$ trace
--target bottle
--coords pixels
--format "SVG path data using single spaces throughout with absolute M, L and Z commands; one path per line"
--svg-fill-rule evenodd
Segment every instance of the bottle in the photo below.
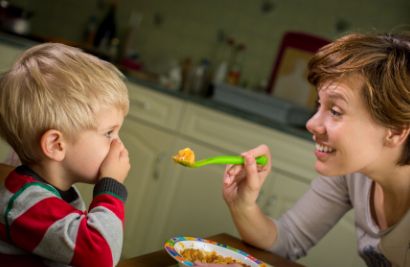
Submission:
M 143 16 L 139 13 L 132 11 L 130 16 L 128 20 L 128 24 L 125 30 L 125 32 L 121 50 L 121 54 L 119 55 L 120 59 L 124 59 L 129 57 L 132 53 L 133 54 L 137 53 L 135 42 L 137 33 L 137 29 L 138 29 L 142 21 Z
M 244 55 L 244 51 L 246 48 L 244 44 L 239 44 L 234 47 L 234 54 L 233 52 L 232 62 L 227 75 L 227 83 L 233 85 L 239 85 L 240 80 L 241 76 L 243 60 Z
M 169 71 L 168 77 L 169 79 L 169 83 L 168 88 L 174 90 L 179 90 L 181 89 L 182 77 L 181 68 L 179 64 L 175 63 L 171 68 Z
M 191 81 L 189 82 L 190 86 L 189 91 L 191 94 L 205 96 L 207 95 L 207 91 L 209 84 L 209 69 L 210 63 L 208 59 L 202 59 L 198 65 L 194 68 L 193 69 L 190 76 Z
M 191 88 L 192 78 L 192 74 L 193 66 L 192 59 L 189 57 L 185 58 L 184 58 L 181 63 L 181 91 L 184 92 L 189 92 L 190 88 Z
M 94 42 L 97 28 L 97 19 L 95 15 L 93 15 L 89 17 L 84 33 L 83 41 L 84 41 L 86 47 L 92 47 Z
M 118 45 L 116 41 L 112 41 L 117 37 L 116 10 L 116 3 L 112 2 L 106 15 L 98 26 L 94 40 L 94 47 L 104 53 L 109 53 L 112 49 L 112 45 Z
M 220 46 L 219 52 L 217 56 L 215 61 L 217 65 L 216 66 L 213 72 L 212 83 L 213 87 L 224 82 L 226 78 L 228 69 L 229 59 L 230 55 L 231 47 L 234 43 L 234 42 L 233 38 L 227 38 L 225 41 L 225 39 L 221 41 Z
M 215 71 L 214 76 L 212 81 L 214 86 L 215 85 L 220 84 L 224 82 L 227 75 L 228 65 L 229 64 L 225 61 L 221 61 Z

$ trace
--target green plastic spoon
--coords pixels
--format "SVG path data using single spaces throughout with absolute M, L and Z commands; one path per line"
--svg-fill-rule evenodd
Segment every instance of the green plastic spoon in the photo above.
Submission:
M 183 161 L 174 159 L 175 161 L 176 162 L 186 167 L 195 168 L 196 168 L 211 164 L 224 164 L 222 165 L 233 164 L 240 165 L 244 164 L 244 158 L 241 156 L 234 155 L 236 156 L 228 155 L 224 155 L 222 156 L 218 156 L 200 160 L 193 163 L 190 163 L 186 161 Z M 260 165 L 266 165 L 267 163 L 267 157 L 265 156 L 261 156 L 254 158 L 256 159 L 256 163 Z

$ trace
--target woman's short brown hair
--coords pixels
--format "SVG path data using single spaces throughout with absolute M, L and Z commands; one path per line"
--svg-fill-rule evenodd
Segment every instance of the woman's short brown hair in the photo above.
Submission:
M 393 129 L 401 129 L 410 125 L 410 32 L 397 34 L 350 34 L 340 38 L 333 42 L 321 48 L 313 57 L 309 62 L 308 81 L 318 88 L 324 82 L 338 79 L 351 74 L 359 74 L 364 80 L 362 91 L 363 98 L 373 119 L 377 122 L 386 127 Z M 404 151 L 398 163 L 400 165 L 406 165 L 410 164 L 410 138 L 408 138 Z

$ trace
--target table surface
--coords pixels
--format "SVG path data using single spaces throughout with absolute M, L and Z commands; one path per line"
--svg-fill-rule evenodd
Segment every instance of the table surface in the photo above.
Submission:
M 228 234 L 223 233 L 212 236 L 205 238 L 207 239 L 231 246 L 244 251 L 261 260 L 275 267 L 302 267 L 303 265 L 290 261 L 284 258 L 266 251 L 253 247 L 245 243 L 239 239 L 235 237 Z M 164 250 L 161 250 L 131 258 L 120 261 L 117 267 L 158 267 L 175 266 L 177 262 Z

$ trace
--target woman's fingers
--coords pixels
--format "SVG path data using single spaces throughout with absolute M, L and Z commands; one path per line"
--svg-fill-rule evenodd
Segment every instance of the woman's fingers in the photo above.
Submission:
M 251 187 L 255 188 L 261 180 L 263 181 L 267 174 L 270 170 L 271 166 L 271 157 L 270 152 L 268 146 L 264 145 L 259 146 L 241 154 L 245 159 L 245 165 L 228 165 L 225 170 L 224 177 L 224 184 L 229 185 L 234 182 L 239 183 L 243 179 L 247 177 L 248 182 Z M 264 166 L 256 164 L 255 158 L 264 155 L 268 157 L 268 163 Z
M 224 183 L 226 184 L 230 184 L 235 181 L 237 181 L 244 178 L 245 177 L 242 165 L 228 165 L 225 170 L 224 177 Z
M 259 175 L 256 162 L 254 157 L 250 155 L 246 154 L 244 157 L 245 159 L 245 163 L 244 167 L 246 171 L 247 175 L 247 184 L 251 189 L 256 190 L 260 187 L 260 182 Z

